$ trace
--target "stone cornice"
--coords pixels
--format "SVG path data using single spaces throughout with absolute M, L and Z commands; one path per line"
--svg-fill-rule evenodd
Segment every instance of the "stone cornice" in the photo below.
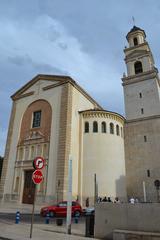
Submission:
M 44 91 L 57 87 L 69 82 L 70 81 L 65 82 L 67 81 L 63 81 L 61 82 L 56 84 L 52 84 L 45 87 L 43 87 L 43 89 Z
M 149 120 L 156 119 L 160 118 L 160 115 L 153 115 L 155 116 L 150 116 L 136 119 L 128 120 L 125 121 L 126 125 L 128 123 L 132 123 L 141 121 L 145 121 Z
M 152 79 L 157 78 L 159 84 L 159 80 L 158 73 L 157 69 L 155 69 L 153 70 L 147 71 L 139 74 L 131 75 L 133 76 L 123 77 L 122 80 L 123 83 L 122 84 L 123 86 L 131 84 L 136 83 L 143 81 Z
M 73 86 L 82 94 L 91 102 L 93 103 L 95 107 L 102 109 L 102 108 L 89 94 L 79 85 L 75 82 L 70 82 L 72 85 Z
M 34 91 L 32 91 L 25 94 L 19 95 L 17 95 L 13 96 L 12 98 L 14 101 L 22 98 L 30 96 L 34 94 Z
M 145 52 L 147 53 L 140 54 L 136 53 L 138 54 L 128 55 L 126 56 L 124 60 L 125 60 L 126 63 L 133 62 L 133 61 L 137 61 L 138 59 L 142 59 L 144 57 L 149 56 L 147 57 L 152 57 L 152 54 L 149 52 Z
M 124 117 L 116 113 L 104 111 L 97 111 L 94 110 L 90 111 L 84 111 L 79 113 L 82 114 L 84 118 L 107 118 L 118 121 L 122 124 L 124 124 L 125 119 L 124 118 Z
M 124 49 L 124 53 L 125 53 L 132 50 L 136 49 L 140 49 L 138 48 L 142 49 L 141 48 L 142 47 L 146 45 L 149 46 L 147 41 L 146 41 L 143 43 L 132 47 L 126 48 Z

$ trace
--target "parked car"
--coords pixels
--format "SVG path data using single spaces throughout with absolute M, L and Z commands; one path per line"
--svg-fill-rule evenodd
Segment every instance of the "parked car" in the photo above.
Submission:
M 54 205 L 48 206 L 41 208 L 40 212 L 41 216 L 46 216 L 47 213 L 49 213 L 50 217 L 61 216 L 65 217 L 67 214 L 67 201 L 61 201 L 63 202 L 59 202 L 59 203 Z M 80 216 L 82 213 L 82 209 L 81 205 L 77 202 L 76 201 L 72 201 L 72 216 Z

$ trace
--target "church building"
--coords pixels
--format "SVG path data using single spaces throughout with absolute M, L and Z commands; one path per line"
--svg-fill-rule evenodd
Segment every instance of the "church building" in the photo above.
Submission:
M 124 49 L 127 74 L 123 74 L 122 83 L 124 92 L 126 119 L 118 113 L 105 110 L 83 89 L 70 77 L 66 76 L 46 75 L 39 74 L 30 81 L 12 96 L 13 103 L 8 132 L 2 175 L 0 185 L 0 199 L 3 201 L 15 201 L 21 203 L 33 203 L 33 198 L 35 190 L 35 186 L 32 181 L 33 165 L 33 161 L 35 157 L 40 156 L 44 158 L 46 162 L 45 168 L 43 169 L 44 181 L 37 187 L 37 201 L 40 203 L 66 200 L 68 188 L 68 166 L 69 158 L 72 158 L 72 187 L 73 199 L 78 199 L 83 206 L 87 197 L 90 199 L 90 203 L 93 204 L 95 195 L 95 174 L 98 195 L 102 197 L 105 196 L 113 198 L 118 197 L 125 202 L 128 197 L 136 197 L 142 200 L 151 201 L 156 201 L 157 194 L 153 181 L 160 179 L 159 157 L 160 155 L 160 83 L 157 69 L 154 64 L 154 60 L 149 45 L 146 40 L 146 33 L 135 25 L 127 35 L 127 39 L 129 46 Z
M 117 113 L 104 110 L 95 100 L 91 97 L 71 78 L 67 76 L 43 75 L 38 75 L 19 90 L 12 96 L 13 103 L 6 146 L 3 170 L 0 187 L 1 199 L 11 201 L 16 201 L 22 203 L 32 203 L 35 189 L 32 179 L 33 167 L 33 161 L 35 157 L 40 156 L 46 160 L 46 165 L 43 170 L 44 180 L 38 187 L 36 200 L 40 202 L 51 202 L 55 201 L 66 200 L 68 187 L 68 169 L 69 155 L 72 159 L 72 185 L 73 199 L 78 199 L 83 206 L 87 197 L 93 205 L 95 194 L 95 188 L 94 179 L 96 173 L 98 192 L 99 196 L 109 196 L 113 198 L 117 196 L 123 199 L 126 197 L 125 180 L 124 138 L 123 133 L 124 121 L 124 117 Z

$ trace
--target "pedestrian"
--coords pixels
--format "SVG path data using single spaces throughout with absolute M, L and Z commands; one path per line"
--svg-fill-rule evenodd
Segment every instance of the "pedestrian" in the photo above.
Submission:
M 107 202 L 107 197 L 105 196 L 102 200 L 102 202 Z
M 89 197 L 87 197 L 86 200 L 86 207 L 89 207 Z
M 111 198 L 109 197 L 108 196 L 107 202 L 112 202 Z
M 139 203 L 139 202 L 138 198 L 135 198 L 135 203 Z
M 133 204 L 135 203 L 135 200 L 132 196 L 129 201 L 132 205 Z
M 120 201 L 118 197 L 115 197 L 114 203 L 120 203 Z

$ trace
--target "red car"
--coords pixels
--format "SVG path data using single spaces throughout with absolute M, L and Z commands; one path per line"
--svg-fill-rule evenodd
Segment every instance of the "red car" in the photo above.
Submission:
M 46 216 L 47 213 L 49 213 L 50 217 L 61 216 L 65 217 L 67 214 L 67 201 L 63 201 L 51 206 L 48 206 L 41 208 L 40 214 L 43 216 Z M 72 216 L 80 216 L 82 213 L 82 209 L 81 205 L 77 202 L 76 201 L 72 201 Z

